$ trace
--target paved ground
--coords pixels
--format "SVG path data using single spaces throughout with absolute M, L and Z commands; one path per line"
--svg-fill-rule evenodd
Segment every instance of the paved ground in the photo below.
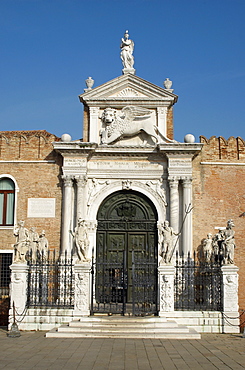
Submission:
M 224 369 L 240 370 L 245 369 L 245 338 L 238 334 L 229 335 L 225 334 L 203 334 L 201 340 L 190 340 L 134 339 L 67 339 L 45 338 L 45 332 L 22 332 L 20 338 L 10 338 L 6 336 L 6 331 L 0 329 L 0 369 L 38 369 L 66 369 L 71 370 L 75 369 L 92 370 L 134 370 L 165 369 L 169 370 L 176 369 L 191 369 L 195 370 L 204 369 L 208 370 L 217 369 Z

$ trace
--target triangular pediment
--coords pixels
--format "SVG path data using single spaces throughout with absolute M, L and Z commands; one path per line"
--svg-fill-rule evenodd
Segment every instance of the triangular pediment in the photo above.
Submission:
M 114 101 L 128 100 L 132 101 L 136 100 L 159 101 L 166 101 L 173 104 L 177 101 L 177 96 L 170 91 L 153 84 L 139 77 L 129 73 L 109 81 L 104 84 L 87 91 L 79 96 L 81 102 L 89 103 L 90 100 L 91 102 L 98 101 L 108 101 L 112 100 Z

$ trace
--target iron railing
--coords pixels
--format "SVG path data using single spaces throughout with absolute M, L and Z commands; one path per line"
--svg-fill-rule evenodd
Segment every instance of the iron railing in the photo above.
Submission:
M 49 251 L 47 255 L 34 254 L 30 254 L 28 263 L 29 265 L 28 279 L 27 304 L 28 307 L 46 307 L 69 308 L 74 308 L 74 275 L 73 262 L 72 258 L 68 258 L 67 253 L 61 259 L 56 255 L 55 251 Z
M 175 310 L 213 311 L 222 311 L 223 307 L 222 302 L 222 284 L 221 263 L 219 259 L 213 261 L 205 262 L 199 260 L 195 251 L 192 258 L 188 254 L 188 258 L 185 258 L 177 253 L 176 256 L 176 263 L 175 282 L 174 286 L 175 292 Z

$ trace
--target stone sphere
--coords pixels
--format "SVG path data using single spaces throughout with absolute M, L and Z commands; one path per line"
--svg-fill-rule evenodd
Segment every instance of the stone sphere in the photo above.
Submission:
M 194 135 L 190 134 L 186 134 L 184 138 L 184 142 L 187 143 L 194 143 L 195 141 L 195 139 Z
M 61 137 L 61 140 L 64 142 L 70 142 L 72 138 L 71 137 L 70 135 L 65 133 L 65 135 L 64 133 Z

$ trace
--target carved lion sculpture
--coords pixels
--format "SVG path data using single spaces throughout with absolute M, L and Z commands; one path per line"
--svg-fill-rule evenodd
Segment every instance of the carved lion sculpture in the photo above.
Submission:
M 103 112 L 101 119 L 104 126 L 100 133 L 101 139 L 102 144 L 110 144 L 122 138 L 126 137 L 130 137 L 134 136 L 143 131 L 144 132 L 151 137 L 151 138 L 156 144 L 158 141 L 158 136 L 159 132 L 157 127 L 153 124 L 153 120 L 150 119 L 152 112 L 149 110 L 144 108 L 133 106 L 126 106 L 117 114 L 117 110 L 110 108 L 106 108 Z M 165 139 L 169 142 L 172 140 Z

